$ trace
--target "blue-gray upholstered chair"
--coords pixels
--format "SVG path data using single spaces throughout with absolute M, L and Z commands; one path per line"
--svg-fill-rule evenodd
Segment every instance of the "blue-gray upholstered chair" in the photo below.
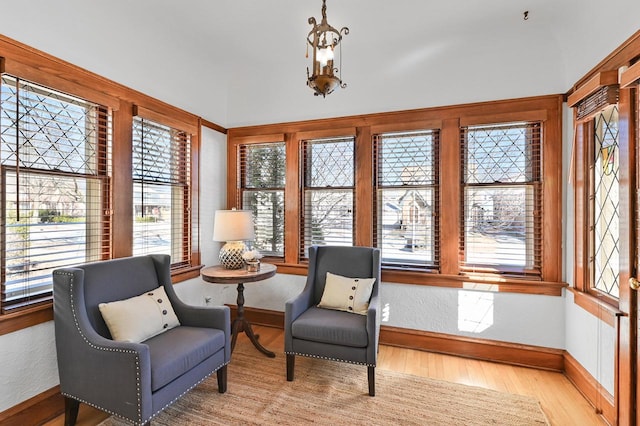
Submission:
M 211 374 L 217 372 L 219 393 L 225 393 L 227 384 L 227 365 L 230 359 L 230 313 L 228 307 L 197 307 L 184 304 L 177 297 L 172 286 L 170 272 L 170 257 L 166 255 L 151 255 L 115 259 L 55 270 L 53 274 L 54 290 L 54 318 L 57 355 L 61 392 L 65 397 L 65 425 L 75 425 L 80 401 L 106 412 L 126 419 L 136 424 L 149 424 L 151 418 Z M 99 303 L 127 299 L 155 289 L 162 284 L 181 325 L 139 343 L 113 341 L 98 307 Z
M 314 246 L 309 249 L 309 264 L 306 284 L 301 294 L 288 301 L 285 306 L 285 347 L 288 382 L 294 379 L 295 356 L 299 355 L 365 365 L 368 367 L 368 379 L 369 395 L 375 396 L 375 370 L 377 359 L 381 312 L 378 291 L 381 275 L 380 252 L 378 248 L 333 246 Z M 327 272 L 351 278 L 376 278 L 366 315 L 362 315 L 317 307 L 322 297 Z

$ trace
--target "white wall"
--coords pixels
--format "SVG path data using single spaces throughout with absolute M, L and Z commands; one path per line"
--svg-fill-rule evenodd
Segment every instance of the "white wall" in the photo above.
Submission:
M 53 387 L 59 383 L 56 361 L 54 332 L 53 322 L 49 322 L 0 336 L 0 412 Z

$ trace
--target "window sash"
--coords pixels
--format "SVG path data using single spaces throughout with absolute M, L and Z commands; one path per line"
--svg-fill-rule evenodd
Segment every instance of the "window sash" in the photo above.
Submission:
M 133 196 L 134 224 L 133 255 L 153 254 L 170 254 L 173 268 L 190 264 L 191 260 L 190 175 L 190 134 L 141 117 L 133 117 L 133 176 L 134 192 Z
M 50 299 L 52 290 L 51 272 L 55 269 L 110 257 L 111 224 L 110 209 L 110 167 L 111 113 L 107 108 L 4 74 L 1 85 L 0 122 L 1 131 L 0 166 L 2 217 L 2 311 L 4 312 Z
M 239 150 L 239 175 L 238 184 L 242 209 L 251 210 L 254 216 L 256 238 L 253 242 L 253 248 L 259 250 L 264 256 L 284 257 L 285 196 L 286 172 L 286 154 L 284 142 L 271 142 L 267 143 L 240 145 Z
M 439 225 L 438 220 L 439 198 L 439 160 L 438 149 L 439 132 L 432 130 L 374 135 L 374 153 L 376 184 L 377 190 L 374 194 L 374 246 L 380 247 L 383 265 L 391 267 L 437 269 L 439 264 Z
M 594 129 L 594 137 L 592 174 L 593 184 L 590 188 L 592 192 L 592 224 L 590 256 L 592 267 L 592 279 L 591 290 L 618 299 L 620 286 L 619 279 L 620 266 L 619 261 L 620 250 L 619 239 L 620 235 L 619 178 L 618 119 L 618 112 L 617 105 L 611 105 L 595 115 L 593 123 Z
M 350 246 L 354 244 L 354 221 L 355 163 L 355 141 L 353 137 L 347 138 L 333 138 L 309 140 L 303 141 L 303 150 L 302 167 L 304 171 L 303 180 L 305 184 L 302 194 L 303 216 L 301 222 L 301 247 L 300 258 L 308 259 L 308 248 L 314 245 L 337 245 Z
M 462 174 L 460 267 L 462 272 L 488 272 L 523 276 L 540 277 L 542 272 L 542 223 L 541 141 L 542 137 L 541 122 L 523 123 L 519 122 L 485 126 L 468 126 L 461 130 L 462 160 Z

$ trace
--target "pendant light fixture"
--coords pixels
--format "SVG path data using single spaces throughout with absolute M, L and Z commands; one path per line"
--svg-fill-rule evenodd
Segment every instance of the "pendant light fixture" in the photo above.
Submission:
M 324 97 L 332 92 L 338 87 L 345 88 L 346 84 L 342 82 L 341 78 L 342 59 L 340 43 L 343 35 L 347 35 L 349 31 L 348 27 L 344 27 L 339 31 L 327 23 L 326 11 L 326 0 L 322 1 L 322 21 L 318 24 L 313 16 L 308 19 L 309 24 L 313 26 L 307 37 L 307 58 L 310 45 L 313 52 L 312 59 L 311 74 L 308 66 L 307 71 L 307 85 L 314 90 L 314 95 L 321 95 Z M 336 49 L 338 51 L 339 67 L 335 66 Z

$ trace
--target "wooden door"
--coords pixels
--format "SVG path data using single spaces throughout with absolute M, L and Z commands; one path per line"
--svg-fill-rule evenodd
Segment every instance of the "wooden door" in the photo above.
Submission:
M 619 320 L 617 362 L 618 368 L 616 384 L 618 397 L 617 417 L 619 425 L 637 425 L 637 385 L 640 368 L 638 357 L 638 309 L 636 284 L 640 273 L 640 254 L 638 248 L 640 244 L 640 225 L 639 170 L 637 150 L 638 120 L 638 103 L 636 88 L 621 88 L 619 101 L 620 161 L 620 205 L 621 209 L 620 228 L 620 291 L 619 308 L 622 314 Z

